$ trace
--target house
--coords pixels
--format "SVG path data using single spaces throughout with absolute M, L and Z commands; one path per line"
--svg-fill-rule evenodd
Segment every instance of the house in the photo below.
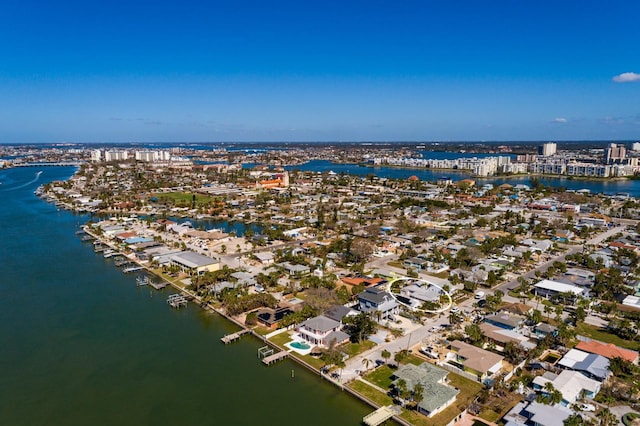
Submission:
M 408 389 L 412 391 L 419 383 L 423 388 L 423 399 L 418 403 L 417 410 L 428 417 L 431 417 L 440 412 L 455 402 L 459 390 L 447 385 L 447 381 L 448 371 L 437 367 L 429 363 L 423 363 L 419 365 L 408 364 L 400 367 L 394 374 L 395 379 L 392 383 L 392 386 L 397 387 L 400 380 L 404 380 Z
M 568 369 L 580 372 L 590 378 L 601 381 L 601 382 L 607 379 L 611 373 L 609 369 L 609 360 L 603 356 L 586 352 L 576 349 L 570 349 L 558 363 L 558 365 Z
M 339 345 L 349 340 L 349 335 L 341 331 L 340 332 L 341 323 L 322 315 L 309 319 L 303 322 L 297 329 L 299 337 L 312 345 L 326 348 L 333 345 Z
M 487 323 L 506 330 L 513 330 L 518 328 L 523 325 L 526 319 L 525 317 L 509 313 L 509 312 L 502 311 L 502 312 L 489 315 L 485 317 L 485 322 Z
M 548 298 L 564 293 L 572 293 L 576 296 L 585 296 L 589 292 L 585 288 L 576 286 L 570 284 L 562 283 L 545 279 L 540 281 L 534 285 L 534 293 L 537 297 L 538 295 L 543 297 Z
M 170 264 L 176 265 L 185 272 L 201 274 L 208 272 L 213 272 L 220 269 L 220 262 L 216 259 L 211 258 L 191 251 L 185 251 L 170 255 Z
M 599 381 L 589 378 L 580 372 L 568 370 L 564 370 L 558 375 L 550 372 L 546 372 L 541 376 L 534 377 L 533 386 L 534 390 L 545 393 L 545 385 L 550 382 L 556 390 L 562 393 L 562 398 L 561 405 L 567 406 L 574 403 L 580 398 L 584 396 L 590 398 L 594 398 L 600 390 L 601 384 Z
M 328 309 L 324 314 L 327 317 L 341 323 L 344 317 L 349 316 L 357 315 L 357 311 L 343 305 L 334 305 Z
M 277 265 L 281 267 L 291 276 L 299 277 L 310 273 L 310 267 L 306 265 L 292 264 L 288 262 L 282 263 Z
M 536 344 L 532 343 L 527 337 L 515 331 L 497 327 L 487 323 L 481 323 L 479 326 L 482 331 L 488 340 L 490 342 L 496 345 L 496 351 L 502 352 L 507 343 L 511 342 L 516 344 L 527 350 L 535 349 Z
M 254 254 L 254 255 L 262 265 L 270 265 L 274 263 L 274 258 L 275 260 L 274 254 L 271 252 L 259 252 Z
M 386 319 L 390 319 L 399 312 L 399 305 L 391 294 L 383 290 L 375 288 L 368 288 L 358 294 L 359 310 L 363 312 L 372 313 L 376 313 L 375 318 L 381 320 Z
M 529 314 L 534 308 L 526 304 L 520 303 L 512 303 L 506 305 L 501 308 L 501 311 L 516 315 L 525 316 Z
M 257 316 L 257 321 L 268 328 L 273 329 L 277 328 L 278 323 L 282 318 L 294 312 L 288 307 L 279 307 L 275 309 L 269 308 L 263 308 L 258 311 Z
M 574 348 L 587 352 L 600 355 L 608 359 L 611 359 L 615 357 L 619 357 L 634 364 L 638 364 L 638 352 L 636 351 L 625 349 L 617 346 L 611 343 L 604 343 L 594 340 L 589 341 L 580 341 Z
M 425 302 L 438 302 L 440 297 L 443 293 L 438 287 L 427 285 L 411 284 L 401 288 L 400 294 L 409 301 L 412 307 L 419 307 Z M 404 300 L 400 299 L 403 302 L 404 304 Z
M 536 336 L 538 339 L 542 339 L 546 337 L 548 335 L 556 335 L 557 333 L 557 327 L 550 325 L 546 323 L 538 323 L 534 328 L 534 332 Z
M 504 357 L 461 341 L 456 340 L 450 343 L 451 352 L 446 355 L 447 362 L 461 369 L 466 372 L 476 376 L 478 381 L 482 382 L 487 378 L 491 377 L 501 370 Z
M 564 426 L 564 421 L 574 413 L 569 408 L 559 405 L 553 406 L 540 403 L 534 401 L 529 403 L 525 402 L 520 402 L 506 414 L 503 418 L 506 426 Z
M 426 268 L 429 262 L 425 259 L 418 257 L 407 258 L 403 263 L 403 266 L 408 269 L 421 270 Z

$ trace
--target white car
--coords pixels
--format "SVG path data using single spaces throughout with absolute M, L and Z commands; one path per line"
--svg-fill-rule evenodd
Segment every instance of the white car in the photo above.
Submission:
M 585 403 L 581 404 L 580 403 L 579 407 L 581 411 L 590 412 L 594 412 L 596 411 L 596 407 L 592 404 L 588 404 Z
M 438 354 L 434 352 L 433 348 L 424 346 L 420 348 L 419 352 L 433 359 L 438 359 Z

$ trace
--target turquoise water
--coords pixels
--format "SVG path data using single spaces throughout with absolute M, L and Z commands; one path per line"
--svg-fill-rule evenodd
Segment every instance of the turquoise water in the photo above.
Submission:
M 290 343 L 290 346 L 294 348 L 303 350 L 310 349 L 311 347 L 311 346 L 305 343 L 301 342 L 293 341 L 295 342 Z
M 308 425 L 357 425 L 371 409 L 288 360 L 266 368 L 256 357 L 260 342 L 249 336 L 225 347 L 219 337 L 235 330 L 227 321 L 192 305 L 180 310 L 170 310 L 165 301 L 172 289 L 157 292 L 149 287 L 136 287 L 134 275 L 125 275 L 108 260 L 93 252 L 89 243 L 83 243 L 73 232 L 89 218 L 57 209 L 34 196 L 33 192 L 42 182 L 69 177 L 72 168 L 44 168 L 37 181 L 34 168 L 0 170 L 0 260 L 0 404 L 0 425 L 143 425 L 148 424 L 177 425 L 235 425 L 264 424 L 297 425 L 303 416 Z

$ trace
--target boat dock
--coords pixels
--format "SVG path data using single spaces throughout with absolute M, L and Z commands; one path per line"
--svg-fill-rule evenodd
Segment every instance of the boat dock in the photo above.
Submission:
M 266 365 L 270 365 L 280 360 L 288 357 L 289 353 L 285 351 L 281 351 L 268 356 L 267 356 L 262 359 L 262 362 Z
M 144 269 L 144 267 L 140 266 L 129 266 L 131 267 L 124 268 L 123 271 L 124 273 L 128 273 L 138 271 Z
M 149 284 L 150 282 L 149 278 L 146 276 L 136 277 L 136 285 L 139 286 L 145 286 Z
M 391 405 L 381 407 L 375 411 L 367 415 L 363 419 L 363 424 L 370 426 L 377 426 L 392 418 L 394 416 L 400 414 L 400 410 L 396 407 Z
M 163 281 L 159 283 L 155 283 L 154 281 L 150 280 L 149 279 L 148 284 L 156 290 L 160 290 L 164 288 L 168 285 L 168 283 Z
M 183 295 L 179 294 L 173 294 L 168 297 L 167 302 L 172 308 L 176 308 L 177 309 L 179 308 L 187 305 L 187 300 Z
M 221 341 L 225 344 L 227 344 L 233 342 L 237 340 L 243 335 L 248 333 L 251 331 L 248 329 L 243 329 L 239 331 L 231 334 L 226 335 L 221 338 Z
M 104 258 L 108 258 L 116 256 L 121 256 L 121 253 L 111 250 L 107 250 L 103 252 L 103 254 Z

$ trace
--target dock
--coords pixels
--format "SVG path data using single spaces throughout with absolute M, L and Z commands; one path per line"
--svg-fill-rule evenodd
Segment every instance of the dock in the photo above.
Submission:
M 168 297 L 167 302 L 172 308 L 176 308 L 177 309 L 187 305 L 187 300 L 183 295 L 179 294 L 173 294 Z
M 367 415 L 363 418 L 363 424 L 370 426 L 377 426 L 392 418 L 394 416 L 400 414 L 400 410 L 394 406 L 384 406 L 371 413 Z
M 239 331 L 231 334 L 226 335 L 221 338 L 221 341 L 225 344 L 227 344 L 233 342 L 237 340 L 243 335 L 248 333 L 251 331 L 248 329 L 243 329 Z
M 168 285 L 168 283 L 163 281 L 164 282 L 157 283 L 151 280 L 149 280 L 148 284 L 156 290 L 160 290 L 164 288 Z
M 131 267 L 124 268 L 123 271 L 124 273 L 128 273 L 138 271 L 144 269 L 144 267 L 140 266 L 129 266 Z
M 269 365 L 276 362 L 289 356 L 289 353 L 285 351 L 281 351 L 265 357 L 261 360 L 265 365 Z

